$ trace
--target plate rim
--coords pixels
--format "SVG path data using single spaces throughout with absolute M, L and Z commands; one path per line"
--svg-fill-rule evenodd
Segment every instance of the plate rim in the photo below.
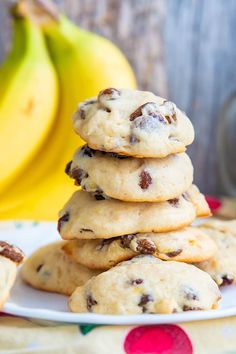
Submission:
M 236 305 L 228 308 L 204 311 L 195 311 L 172 314 L 150 314 L 128 315 L 107 315 L 91 313 L 80 313 L 82 314 L 40 308 L 35 308 L 20 306 L 10 300 L 5 303 L 1 313 L 34 319 L 51 321 L 63 323 L 86 324 L 117 325 L 163 324 L 185 322 L 189 322 L 213 319 L 233 316 L 236 315 Z M 17 223 L 21 223 L 21 229 L 25 226 L 34 228 L 35 222 L 32 220 L 8 220 L 6 221 L 0 221 L 0 232 L 1 230 L 1 226 L 8 226 L 10 228 L 14 228 Z M 37 226 L 40 227 L 40 224 L 56 225 L 56 222 L 52 221 L 45 221 L 37 221 Z M 31 288 L 37 292 L 45 292 Z M 50 239 L 49 242 L 45 242 L 45 244 L 52 242 Z

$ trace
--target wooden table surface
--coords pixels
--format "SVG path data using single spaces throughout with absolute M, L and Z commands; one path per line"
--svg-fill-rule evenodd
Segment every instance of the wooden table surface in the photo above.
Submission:
M 194 125 L 196 133 L 196 138 L 194 143 L 188 150 L 195 168 L 195 181 L 204 192 L 213 194 L 230 193 L 227 178 L 223 178 L 220 167 L 224 162 L 234 184 L 236 184 L 236 105 L 234 100 L 229 101 L 231 97 L 236 96 L 236 0 L 230 0 L 92 0 L 60 0 L 56 1 L 66 13 L 82 27 L 101 34 L 110 39 L 120 47 L 126 55 L 131 63 L 138 79 L 139 88 L 150 90 L 172 100 L 189 115 Z M 0 3 L 0 60 L 2 60 L 10 44 L 10 23 L 7 13 L 7 1 Z M 222 113 L 224 106 L 228 109 L 226 113 Z M 222 130 L 226 133 L 223 141 Z M 219 144 L 219 134 L 221 139 Z

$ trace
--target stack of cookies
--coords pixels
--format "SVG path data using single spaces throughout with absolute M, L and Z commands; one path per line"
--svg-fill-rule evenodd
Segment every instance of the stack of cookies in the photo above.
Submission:
M 66 167 L 66 172 L 81 189 L 75 192 L 61 211 L 58 223 L 58 230 L 65 241 L 58 246 L 63 258 L 67 263 L 66 269 L 78 267 L 89 276 L 82 278 L 79 274 L 72 288 L 78 285 L 69 302 L 70 309 L 75 312 L 90 312 L 114 314 L 164 313 L 170 313 L 191 310 L 206 310 L 216 308 L 220 297 L 218 286 L 207 273 L 188 263 L 204 262 L 212 257 L 216 251 L 216 243 L 199 228 L 189 226 L 198 216 L 210 216 L 210 211 L 204 197 L 193 183 L 193 167 L 190 159 L 184 151 L 194 138 L 194 130 L 188 117 L 172 103 L 149 92 L 121 89 L 109 88 L 100 92 L 98 97 L 82 102 L 73 118 L 74 130 L 87 142 L 75 154 L 72 160 Z

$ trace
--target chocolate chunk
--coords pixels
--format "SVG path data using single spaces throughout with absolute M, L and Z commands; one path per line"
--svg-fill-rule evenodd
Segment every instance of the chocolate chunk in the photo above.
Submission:
M 169 252 L 166 253 L 166 255 L 170 258 L 178 256 L 183 250 L 181 249 L 177 249 L 177 250 Z
M 88 311 L 91 312 L 92 312 L 92 307 L 95 305 L 97 305 L 97 301 L 91 296 L 93 295 L 88 295 L 86 300 L 87 306 Z
M 234 280 L 234 277 L 232 275 L 226 274 L 221 277 L 222 281 L 223 282 L 219 285 L 223 286 L 232 284 Z
M 117 237 L 111 237 L 113 238 L 106 239 L 102 239 L 102 241 L 96 246 L 96 250 L 99 251 L 101 250 L 106 246 L 110 245 L 113 241 L 117 239 Z
M 203 310 L 202 308 L 198 307 L 194 307 L 186 305 L 183 306 L 183 311 L 190 311 Z
M 137 279 L 131 280 L 130 283 L 132 285 L 139 285 L 143 283 L 145 281 L 143 279 L 139 278 Z
M 69 212 L 65 213 L 62 217 L 59 218 L 57 228 L 57 229 L 59 233 L 64 223 L 69 221 Z
M 138 302 L 138 306 L 142 307 L 142 311 L 143 313 L 147 312 L 147 307 L 145 306 L 148 302 L 152 302 L 154 301 L 152 296 L 148 294 L 146 294 L 142 295 L 142 296 L 139 303 Z
M 88 146 L 89 145 L 84 145 L 81 149 L 80 151 L 82 152 L 83 156 L 92 157 L 95 155 L 96 151 Z
M 172 199 L 168 200 L 168 203 L 175 207 L 178 207 L 179 205 L 179 199 L 177 198 Z
M 12 261 L 16 263 L 21 263 L 24 258 L 24 254 L 22 250 L 17 247 L 16 247 L 13 245 L 11 245 L 4 241 L 0 241 L 0 255 L 11 260 Z
M 65 168 L 65 173 L 70 176 L 70 170 L 72 162 L 71 160 L 70 162 L 68 162 Z
M 134 238 L 134 235 L 123 235 L 125 236 L 121 236 L 121 240 L 120 243 L 121 247 L 125 248 L 129 248 L 131 242 Z
M 122 93 L 118 90 L 114 88 L 110 88 L 112 87 L 105 89 L 101 91 L 100 92 L 98 96 L 98 100 L 100 103 L 102 95 L 104 97 L 105 95 L 105 99 L 108 100 L 114 100 L 118 98 L 121 94 Z
M 143 170 L 139 176 L 139 185 L 141 188 L 142 189 L 146 190 L 152 183 L 152 179 L 150 173 L 145 170 Z
M 43 266 L 43 264 L 40 264 L 36 269 L 37 272 L 39 272 Z
M 80 186 L 83 179 L 88 177 L 88 173 L 83 170 L 84 169 L 78 168 L 73 168 L 70 172 L 70 177 L 74 179 L 75 179 L 75 184 L 79 186 Z
M 193 288 L 189 287 L 184 287 L 183 291 L 184 293 L 184 297 L 188 300 L 197 300 L 198 302 L 199 298 L 199 297 L 197 293 Z
M 156 249 L 156 247 L 153 241 L 146 239 L 137 239 L 137 244 L 136 251 L 141 253 L 142 254 L 151 254 L 155 253 Z

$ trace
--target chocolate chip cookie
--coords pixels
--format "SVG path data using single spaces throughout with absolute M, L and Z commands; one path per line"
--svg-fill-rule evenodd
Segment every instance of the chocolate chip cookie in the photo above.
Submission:
M 227 221 L 219 220 L 212 220 L 207 223 L 200 226 L 199 225 L 199 229 L 210 236 L 217 246 L 217 251 L 212 258 L 206 261 L 197 264 L 198 267 L 207 272 L 211 275 L 218 285 L 228 285 L 232 283 L 236 283 L 236 220 Z
M 172 313 L 197 310 L 208 310 L 217 308 L 220 297 L 220 293 L 217 285 L 206 272 L 202 271 L 195 266 L 184 263 L 172 261 L 167 262 L 159 260 L 150 256 L 142 258 L 133 258 L 132 261 L 124 262 L 107 271 L 102 273 L 88 281 L 85 285 L 77 288 L 73 293 L 69 300 L 69 306 L 72 311 L 82 313 L 87 312 L 91 312 L 103 314 L 117 314 L 121 315 L 153 313 Z
M 58 229 L 62 238 L 67 240 L 76 238 L 81 239 L 108 238 L 130 234 L 152 232 L 165 232 L 179 229 L 192 223 L 196 216 L 209 215 L 210 213 L 208 205 L 203 196 L 199 191 L 196 186 L 192 185 L 189 190 L 177 198 L 171 199 L 165 202 L 155 203 L 141 203 L 125 202 L 113 199 L 104 199 L 104 196 L 99 194 L 97 196 L 83 191 L 79 191 L 75 192 L 59 214 Z
M 91 270 L 86 267 L 75 262 L 66 255 L 62 248 L 64 247 L 66 242 L 60 241 L 55 243 L 49 244 L 39 249 L 28 258 L 22 268 L 21 273 L 23 280 L 34 288 L 50 292 L 54 292 L 62 294 L 69 295 L 74 291 L 76 287 L 82 285 L 93 276 L 99 274 L 99 271 Z
M 0 310 L 8 298 L 12 287 L 15 281 L 16 276 L 17 272 L 17 266 L 23 261 L 24 255 L 22 251 L 18 248 L 4 241 L 0 241 Z
M 183 153 L 172 155 L 162 159 L 145 158 L 141 159 L 120 155 L 113 153 L 107 153 L 94 150 L 85 145 L 82 148 L 78 149 L 74 156 L 72 161 L 67 164 L 66 173 L 75 180 L 75 184 L 81 187 L 85 191 L 106 196 L 125 201 L 142 202 L 158 202 L 163 201 L 177 197 L 189 188 L 193 180 L 193 167 L 190 159 L 187 154 Z
M 194 137 L 194 132 L 192 124 L 184 112 L 178 109 L 175 104 L 149 92 L 126 89 L 107 88 L 99 93 L 97 97 L 88 100 L 79 105 L 78 111 L 73 115 L 73 123 L 75 131 L 86 141 L 91 148 L 98 150 L 139 157 L 164 157 L 171 154 L 185 151 L 187 145 L 192 144 Z
M 114 266 L 120 262 L 130 259 L 140 254 L 149 254 L 154 256 L 163 260 L 169 260 L 194 263 L 208 259 L 214 255 L 217 249 L 214 241 L 198 228 L 194 227 L 190 227 L 180 230 L 167 233 L 152 233 L 129 235 L 107 239 L 75 240 L 66 243 L 63 249 L 73 260 L 90 268 L 106 270 Z

